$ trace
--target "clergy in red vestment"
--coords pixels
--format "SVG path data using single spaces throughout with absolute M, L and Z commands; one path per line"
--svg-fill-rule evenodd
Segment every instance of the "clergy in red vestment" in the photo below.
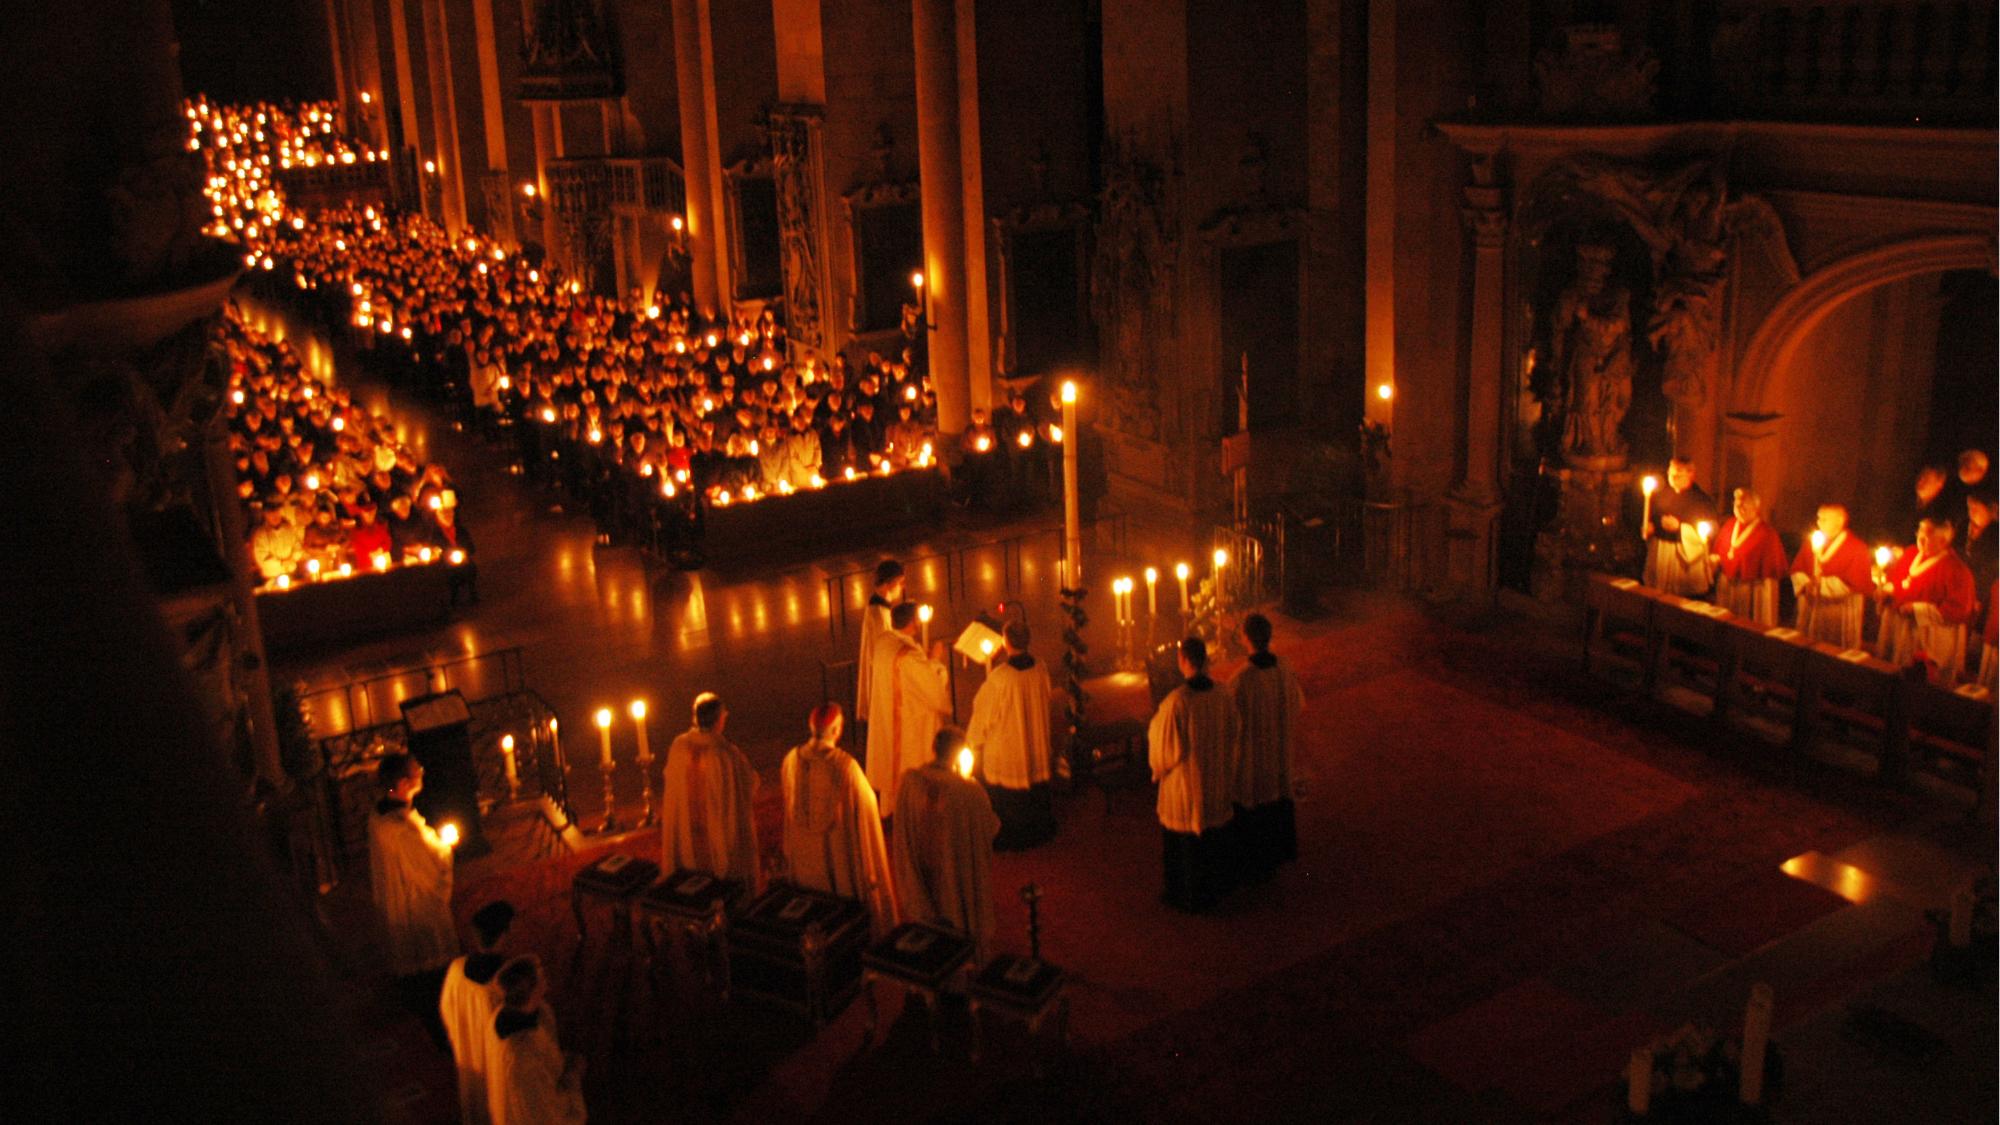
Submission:
M 1673 458 L 1668 465 L 1666 487 L 1657 490 L 1650 500 L 1651 520 L 1642 527 L 1648 548 L 1643 577 L 1645 585 L 1681 596 L 1695 596 L 1707 592 L 1713 579 L 1708 540 L 1701 533 L 1701 525 L 1715 520 L 1714 502 L 1695 482 L 1694 463 L 1686 458 Z
M 1733 492 L 1733 516 L 1723 523 L 1713 542 L 1717 573 L 1715 603 L 1742 617 L 1768 627 L 1777 625 L 1777 583 L 1786 570 L 1786 560 L 1780 537 L 1763 517 L 1763 500 L 1757 492 L 1740 487 Z
M 751 805 L 756 776 L 743 753 L 722 735 L 728 713 L 720 696 L 703 692 L 694 703 L 692 728 L 678 736 L 670 746 L 663 769 L 661 815 L 663 869 L 668 872 L 684 869 L 707 873 L 718 878 L 740 881 L 754 893 L 761 878 Z
M 1854 650 L 1864 644 L 1865 592 L 1873 588 L 1873 563 L 1867 546 L 1848 530 L 1848 512 L 1844 505 L 1829 503 L 1818 508 L 1816 527 L 1793 560 L 1791 578 L 1797 601 L 1796 628 L 1810 639 Z
M 894 810 L 894 870 L 899 909 L 904 920 L 940 925 L 967 935 L 975 945 L 974 964 L 984 964 L 990 956 L 995 919 L 989 874 L 993 840 L 1001 826 L 983 786 L 954 772 L 952 763 L 965 744 L 963 731 L 947 726 L 934 734 L 932 761 L 903 775 Z
M 1932 681 L 1948 687 L 1955 683 L 1964 658 L 1967 627 L 1976 605 L 1972 571 L 1952 549 L 1953 531 L 1951 523 L 1926 519 L 1918 523 L 1916 544 L 1906 549 L 1885 568 L 1877 593 L 1883 608 L 1877 648 L 1883 660 L 1902 668 L 1914 663 L 1919 654 L 1929 662 Z

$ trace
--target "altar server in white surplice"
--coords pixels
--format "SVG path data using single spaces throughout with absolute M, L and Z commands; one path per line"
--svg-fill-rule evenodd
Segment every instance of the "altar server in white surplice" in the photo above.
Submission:
M 504 1000 L 491 1025 L 494 1039 L 489 1070 L 488 1101 L 494 1125 L 582 1125 L 588 1119 L 582 1095 L 583 1059 L 561 1051 L 553 1014 L 545 1000 L 545 982 L 538 962 L 533 957 L 520 957 L 505 966 L 498 977 Z
M 974 963 L 983 965 L 990 956 L 995 919 L 989 876 L 993 839 L 1001 826 L 982 785 L 959 776 L 951 767 L 964 743 L 963 731 L 947 727 L 936 732 L 928 762 L 906 773 L 895 805 L 893 858 L 899 904 L 903 919 L 947 927 L 969 936 L 975 944 Z
M 1232 800 L 1241 724 L 1232 698 L 1207 675 L 1207 646 L 1196 636 L 1180 642 L 1179 666 L 1185 682 L 1162 699 L 1149 727 L 1149 755 L 1152 775 L 1159 788 L 1156 812 L 1163 829 L 1164 900 L 1175 909 L 1197 912 L 1212 908 L 1230 887 L 1234 842 L 1228 830 L 1234 813 Z
M 1052 688 L 1048 668 L 1029 651 L 1032 636 L 1026 622 L 1010 622 L 1003 632 L 1004 659 L 991 669 L 975 697 L 966 739 L 975 752 L 978 769 L 1004 825 L 996 850 L 1015 850 L 1036 846 L 1052 838 L 1056 829 L 1051 796 L 1046 788 L 1051 776 Z
M 905 579 L 903 566 L 894 560 L 884 559 L 876 566 L 872 593 L 862 613 L 859 632 L 859 648 L 857 661 L 856 716 L 860 723 L 868 723 L 871 711 L 872 672 L 875 643 L 879 637 L 890 629 L 890 618 L 893 607 L 903 600 Z
M 943 661 L 945 647 L 942 641 L 935 642 L 927 655 L 918 640 L 917 606 L 907 602 L 898 604 L 891 613 L 890 629 L 877 638 L 872 665 L 872 696 L 866 759 L 867 776 L 879 795 L 880 808 L 894 813 L 899 776 L 930 761 L 933 735 L 947 722 L 951 711 L 948 671 Z
M 478 951 L 455 959 L 447 970 L 439 1001 L 440 1016 L 447 1033 L 457 1073 L 462 1125 L 486 1125 L 491 1119 L 487 1101 L 488 1068 L 493 1040 L 492 1023 L 504 999 L 496 978 L 508 958 L 501 950 L 515 914 L 512 904 L 499 900 L 482 907 L 472 917 Z
M 845 722 L 839 704 L 827 703 L 814 710 L 809 720 L 811 739 L 789 751 L 780 768 L 785 810 L 784 853 L 790 879 L 800 886 L 868 903 L 878 935 L 894 927 L 897 919 L 891 872 L 876 796 L 859 764 L 839 746 Z
M 663 869 L 668 873 L 682 869 L 701 871 L 719 878 L 740 881 L 754 893 L 761 881 L 751 802 L 757 776 L 743 753 L 723 736 L 728 714 L 720 696 L 703 692 L 693 704 L 693 728 L 677 736 L 669 748 L 663 770 L 661 814 Z
M 1238 827 L 1241 876 L 1251 882 L 1270 878 L 1280 864 L 1297 859 L 1297 839 L 1292 785 L 1294 754 L 1304 696 L 1296 676 L 1270 650 L 1273 626 L 1262 614 L 1252 614 L 1244 619 L 1243 630 L 1254 651 L 1232 680 L 1229 689 L 1241 722 L 1241 742 L 1233 796 Z
M 387 793 L 377 804 L 369 820 L 370 872 L 375 906 L 385 932 L 387 956 L 392 974 L 403 977 L 440 972 L 460 950 L 450 906 L 453 881 L 453 850 L 411 805 L 423 785 L 423 767 L 407 754 L 391 753 L 380 759 L 377 778 Z

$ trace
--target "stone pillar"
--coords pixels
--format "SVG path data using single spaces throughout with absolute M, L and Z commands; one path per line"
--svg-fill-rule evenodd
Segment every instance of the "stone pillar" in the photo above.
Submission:
M 1367 382 L 1365 416 L 1369 422 L 1391 424 L 1393 399 L 1378 396 L 1378 387 L 1395 388 L 1395 291 L 1394 268 L 1397 214 L 1396 177 L 1396 0 L 1368 0 L 1364 270 L 1364 364 Z M 1406 457 L 1391 460 L 1391 472 L 1395 472 Z
M 1501 504 L 1499 473 L 1504 375 L 1504 247 L 1507 219 L 1503 189 L 1495 183 L 1491 158 L 1475 158 L 1473 184 L 1465 188 L 1463 213 L 1472 242 L 1471 325 L 1468 344 L 1464 471 L 1450 493 L 1449 570 L 1453 583 L 1467 590 L 1490 590 L 1496 585 L 1494 531 Z
M 962 208 L 965 268 L 964 303 L 967 376 L 971 408 L 993 410 L 993 337 L 991 331 L 987 281 L 986 234 L 977 58 L 975 0 L 955 0 L 958 102 L 959 106 L 960 167 L 963 180 Z
M 673 0 L 672 8 L 683 167 L 687 195 L 686 233 L 693 260 L 693 280 L 696 305 L 726 316 L 733 297 L 728 258 L 722 247 L 724 206 L 713 44 L 709 0 Z
M 532 106 L 532 115 L 535 151 L 537 196 L 534 203 L 540 217 L 540 239 L 545 253 L 551 256 L 558 255 L 562 245 L 555 212 L 551 200 L 549 166 L 552 161 L 560 156 L 560 148 L 558 106 L 552 103 L 537 103 Z
M 443 0 L 421 0 L 429 87 L 433 142 L 430 155 L 420 157 L 419 168 L 424 159 L 432 159 L 438 165 L 434 180 L 440 192 L 441 220 L 446 229 L 455 235 L 466 226 L 463 148 L 459 141 L 456 96 L 453 80 L 450 31 Z
M 957 17 L 955 0 L 912 0 L 919 145 L 919 164 L 926 284 L 931 328 L 929 344 L 930 375 L 937 398 L 939 436 L 947 439 L 963 432 L 970 422 L 970 383 L 967 367 L 967 286 L 965 187 L 963 174 Z

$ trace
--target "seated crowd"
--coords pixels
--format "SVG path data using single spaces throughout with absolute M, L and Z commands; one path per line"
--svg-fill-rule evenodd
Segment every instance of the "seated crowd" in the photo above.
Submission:
M 385 571 L 396 565 L 440 562 L 463 568 L 453 585 L 471 590 L 473 544 L 468 530 L 457 519 L 457 492 L 443 467 L 419 461 L 386 419 L 355 403 L 346 391 L 319 381 L 289 346 L 248 323 L 238 307 L 230 305 L 217 335 L 229 368 L 226 411 L 240 497 L 248 508 L 252 557 L 262 581 L 274 587 L 346 577 L 360 571 Z
M 1728 518 L 1719 519 L 1714 503 L 1695 481 L 1695 466 L 1679 458 L 1670 463 L 1664 485 L 1649 497 L 1644 578 L 1645 584 L 1689 598 L 1710 599 L 1738 616 L 1772 628 L 1779 624 L 1783 582 L 1796 606 L 1793 626 L 1808 638 L 1856 651 L 1868 643 L 1869 618 L 1875 621 L 1872 649 L 1878 657 L 1898 667 L 1916 669 L 1942 687 L 1974 682 L 1992 690 L 1996 679 L 1996 599 L 2000 601 L 2000 548 L 1996 548 L 1995 515 L 1999 507 L 1987 453 L 1971 449 L 1960 455 L 1955 473 L 1928 466 L 1919 475 L 1909 521 L 1914 537 L 1907 544 L 1870 547 L 1848 526 L 1849 510 L 1839 502 L 1820 505 L 1813 528 L 1789 555 L 1778 531 L 1767 521 L 1762 498 L 1751 488 L 1735 488 Z

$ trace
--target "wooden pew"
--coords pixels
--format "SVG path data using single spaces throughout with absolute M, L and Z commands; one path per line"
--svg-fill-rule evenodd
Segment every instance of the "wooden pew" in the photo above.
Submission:
M 1716 704 L 1714 718 L 1724 718 L 1726 694 L 1721 687 L 1733 676 L 1730 613 L 1708 603 L 1663 593 L 1655 595 L 1649 686 L 1656 685 L 1662 674 L 1681 669 L 1684 680 L 1707 693 Z
M 1748 689 L 1767 694 L 1789 706 L 1794 736 L 1799 729 L 1799 708 L 1807 666 L 1806 655 L 1812 642 L 1794 628 L 1772 628 L 1732 615 L 1729 619 L 1730 630 L 1725 642 L 1730 652 L 1718 690 L 1717 710 L 1725 714 L 1734 711 Z
M 1900 781 L 1908 769 L 1908 741 L 1902 701 L 1904 680 L 1898 669 L 1862 650 L 1846 651 L 1824 642 L 1813 644 L 1804 657 L 1802 688 L 1794 734 L 1794 745 L 1803 751 L 1811 746 L 1828 715 L 1879 734 L 1880 777 L 1889 781 Z
M 1630 662 L 1643 678 L 1650 671 L 1655 592 L 1631 579 L 1602 573 L 1588 575 L 1585 597 L 1586 624 L 1583 647 L 1583 666 L 1586 673 L 1593 672 L 1593 657 L 1602 650 L 1616 655 L 1622 647 L 1637 653 Z
M 1902 685 L 1901 705 L 1907 722 L 1912 756 L 1926 762 L 1952 762 L 1975 770 L 1983 793 L 1990 787 L 1995 763 L 1995 705 L 1993 695 L 1972 684 L 1952 691 L 1927 682 L 1905 680 Z

